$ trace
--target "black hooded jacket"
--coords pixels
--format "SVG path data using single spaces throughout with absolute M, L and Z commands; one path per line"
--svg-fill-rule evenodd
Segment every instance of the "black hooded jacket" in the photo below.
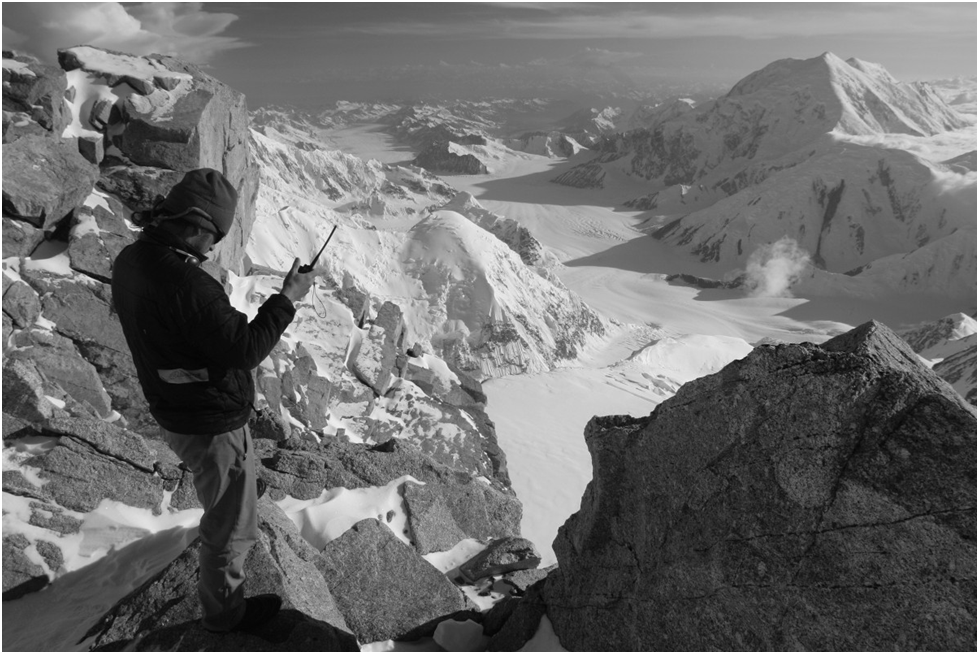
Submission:
M 248 421 L 255 395 L 254 379 L 251 372 L 271 352 L 295 314 L 295 308 L 287 297 L 277 293 L 268 298 L 252 321 L 233 307 L 222 285 L 177 250 L 189 251 L 182 240 L 162 230 L 148 227 L 136 242 L 126 247 L 115 260 L 112 273 L 112 295 L 150 412 L 160 425 L 170 431 L 189 434 L 215 434 L 239 428 Z

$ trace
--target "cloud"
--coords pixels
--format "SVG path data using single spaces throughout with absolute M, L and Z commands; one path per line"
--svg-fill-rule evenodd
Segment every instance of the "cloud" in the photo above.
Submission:
M 220 35 L 238 18 L 235 14 L 204 11 L 202 3 L 149 3 L 125 7 L 118 2 L 98 3 L 5 3 L 3 14 L 4 29 L 3 34 L 4 46 L 28 52 L 48 61 L 55 60 L 57 49 L 83 44 L 140 55 L 156 53 L 178 56 L 185 61 L 205 64 L 219 52 L 250 45 L 238 39 Z
M 555 3 L 502 5 L 481 5 L 478 12 L 391 20 L 378 19 L 353 25 L 339 25 L 323 28 L 329 32 L 358 32 L 378 35 L 435 38 L 498 39 L 572 39 L 595 38 L 674 39 L 705 37 L 738 37 L 748 39 L 861 35 L 905 35 L 942 37 L 976 35 L 976 6 L 972 3 L 625 3 Z
M 788 237 L 784 237 L 774 243 L 762 245 L 751 254 L 746 265 L 746 286 L 750 295 L 754 297 L 791 297 L 790 288 L 799 280 L 801 275 L 810 265 L 810 257 L 807 251 L 799 247 L 796 241 Z

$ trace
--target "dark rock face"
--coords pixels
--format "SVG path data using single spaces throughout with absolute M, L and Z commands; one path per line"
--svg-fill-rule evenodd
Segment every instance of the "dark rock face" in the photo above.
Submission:
M 486 484 L 466 472 L 436 463 L 411 444 L 395 439 L 374 448 L 344 444 L 318 445 L 292 439 L 264 460 L 259 473 L 268 486 L 270 495 L 274 500 L 289 495 L 298 499 L 316 499 L 325 489 L 340 487 L 348 488 L 381 487 L 407 474 L 424 484 L 405 483 L 402 490 L 410 534 L 420 554 L 450 549 L 464 538 L 490 539 L 518 535 L 522 511 L 521 503 L 512 493 L 496 484 Z
M 320 569 L 347 621 L 360 642 L 367 643 L 398 638 L 425 624 L 466 609 L 465 596 L 446 576 L 418 556 L 412 548 L 402 542 L 376 520 L 368 519 L 358 523 L 324 549 Z
M 3 146 L 3 215 L 21 220 L 41 229 L 49 229 L 81 204 L 93 188 L 98 178 L 98 169 L 82 157 L 73 141 L 29 135 Z
M 488 172 L 485 164 L 472 154 L 459 155 L 451 150 L 449 141 L 432 142 L 413 160 L 413 164 L 436 174 L 464 174 L 469 175 L 484 174 Z
M 976 639 L 976 413 L 951 387 L 918 362 L 908 346 L 884 326 L 871 322 L 823 344 L 763 346 L 716 374 L 685 385 L 648 418 L 595 418 L 585 431 L 595 470 L 579 511 L 561 529 L 554 545 L 561 568 L 548 578 L 545 596 L 555 632 L 568 649 L 672 650 L 817 649 L 850 650 L 972 650 Z
M 460 566 L 460 573 L 466 581 L 472 583 L 479 579 L 521 570 L 533 569 L 537 567 L 541 560 L 540 555 L 533 543 L 523 538 L 509 537 L 495 540 L 482 552 Z
M 283 598 L 284 613 L 255 635 L 240 634 L 217 637 L 203 630 L 199 625 L 200 607 L 197 591 L 199 542 L 188 548 L 163 571 L 115 605 L 87 635 L 92 641 L 91 648 L 111 650 L 134 644 L 139 651 L 183 649 L 193 643 L 230 650 L 235 638 L 245 650 L 289 649 L 271 647 L 269 643 L 282 643 L 298 636 L 330 644 L 329 650 L 349 651 L 356 646 L 330 592 L 314 564 L 317 553 L 295 533 L 286 516 L 272 503 L 264 499 L 259 502 L 260 539 L 250 552 L 245 565 L 247 596 L 278 592 Z
M 3 216 L 2 221 L 2 258 L 28 256 L 44 238 L 44 231 L 29 224 Z
M 70 114 L 64 100 L 67 83 L 64 72 L 57 67 L 47 65 L 27 56 L 16 55 L 10 63 L 4 62 L 3 75 L 4 145 L 24 135 L 31 133 L 59 137 L 70 121 Z M 7 120 L 8 111 L 18 117 L 8 125 Z
M 239 199 L 235 222 L 231 231 L 211 256 L 214 261 L 239 273 L 243 272 L 244 246 L 255 218 L 254 203 L 258 188 L 258 170 L 248 146 L 248 116 L 244 96 L 195 67 L 166 56 L 136 57 L 122 53 L 113 54 L 132 61 L 134 69 L 157 71 L 137 77 L 98 70 L 98 49 L 80 46 L 59 51 L 59 61 L 65 70 L 83 69 L 107 86 L 128 85 L 134 91 L 110 105 L 95 103 L 79 116 L 83 126 L 108 134 L 112 126 L 110 142 L 121 156 L 109 155 L 103 162 L 107 172 L 99 186 L 117 195 L 134 210 L 148 209 L 157 195 L 163 195 L 189 170 L 205 167 L 221 170 L 238 191 Z M 89 153 L 97 159 L 98 151 Z

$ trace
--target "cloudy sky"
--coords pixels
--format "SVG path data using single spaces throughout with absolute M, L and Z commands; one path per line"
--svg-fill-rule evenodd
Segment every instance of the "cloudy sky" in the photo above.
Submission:
M 684 85 L 730 86 L 745 75 L 779 58 L 810 58 L 827 51 L 882 64 L 897 78 L 905 81 L 977 75 L 977 6 L 975 2 L 918 3 L 210 3 L 3 3 L 3 47 L 53 59 L 57 48 L 85 43 L 139 54 L 164 53 L 207 66 L 212 74 L 247 95 L 250 107 L 274 103 L 313 107 L 338 100 L 371 100 L 432 95 L 446 97 L 537 95 L 543 88 L 556 94 L 574 89 L 596 92 Z

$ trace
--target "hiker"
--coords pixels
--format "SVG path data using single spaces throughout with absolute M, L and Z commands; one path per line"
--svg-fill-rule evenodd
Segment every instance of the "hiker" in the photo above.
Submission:
M 216 169 L 190 170 L 151 211 L 133 216 L 144 228 L 138 240 L 121 251 L 112 268 L 112 295 L 150 412 L 161 428 L 164 440 L 193 473 L 194 486 L 204 510 L 199 529 L 201 543 L 199 581 L 204 629 L 220 633 L 254 628 L 269 621 L 281 608 L 281 597 L 266 594 L 245 599 L 243 566 L 248 551 L 258 538 L 255 458 L 247 421 L 252 414 L 255 390 L 252 372 L 270 353 L 295 315 L 294 303 L 306 295 L 314 279 L 314 272 L 302 273 L 296 258 L 279 292 L 268 298 L 252 321 L 232 306 L 222 286 L 200 267 L 214 245 L 227 235 L 234 221 L 238 192 Z

